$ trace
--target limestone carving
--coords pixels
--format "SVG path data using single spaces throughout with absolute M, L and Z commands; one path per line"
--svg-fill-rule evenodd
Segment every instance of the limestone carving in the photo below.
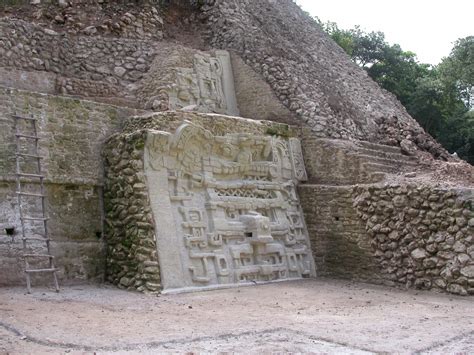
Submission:
M 300 181 L 307 181 L 308 179 L 305 167 L 301 144 L 300 140 L 296 138 L 289 138 L 289 144 L 293 166 L 294 166 L 295 178 Z
M 296 192 L 296 184 L 305 177 L 305 173 L 298 142 L 267 136 L 257 136 L 249 134 L 231 134 L 224 136 L 214 136 L 204 128 L 185 122 L 174 134 L 158 131 L 149 131 L 146 148 L 146 176 L 149 183 L 152 208 L 155 218 L 157 243 L 164 290 L 196 287 L 210 287 L 259 281 L 269 281 L 308 277 L 315 273 L 307 232 Z
M 167 91 L 170 109 L 180 109 L 193 107 L 202 112 L 207 112 L 220 113 L 239 116 L 235 95 L 234 82 L 229 52 L 223 51 L 216 51 L 215 56 L 205 53 L 195 53 L 193 60 L 193 68 L 175 68 L 175 82 Z

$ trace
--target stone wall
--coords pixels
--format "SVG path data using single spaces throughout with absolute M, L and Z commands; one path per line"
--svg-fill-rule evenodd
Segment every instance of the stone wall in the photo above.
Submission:
M 146 184 L 144 170 L 144 150 L 146 135 L 146 131 L 138 131 L 134 134 L 116 135 L 109 139 L 104 150 L 106 183 L 104 192 L 105 204 L 105 231 L 107 238 L 107 281 L 117 285 L 122 288 L 133 289 L 146 292 L 155 292 L 161 290 L 160 273 L 154 229 L 154 224 Z
M 132 133 L 140 129 L 147 130 L 154 130 L 172 132 L 176 131 L 182 123 L 185 120 L 198 125 L 204 127 L 214 135 L 224 135 L 232 133 L 247 133 L 259 135 L 268 135 L 279 136 L 287 138 L 292 137 L 299 137 L 300 133 L 299 128 L 280 123 L 227 116 L 215 114 L 206 114 L 193 112 L 173 111 L 158 113 L 152 113 L 129 119 L 124 123 L 123 133 Z
M 139 6 L 134 2 L 113 0 L 109 1 L 72 0 L 64 1 L 52 0 L 42 1 L 36 0 L 33 7 L 31 0 L 4 0 L 0 7 L 0 17 L 4 14 L 8 16 L 14 10 L 15 17 L 36 23 L 43 28 L 71 34 L 80 34 L 90 36 L 101 36 L 108 37 L 115 36 L 123 38 L 144 39 L 150 39 L 159 40 L 163 38 L 163 20 L 156 5 L 161 1 L 140 1 Z
M 315 136 L 342 139 L 358 139 L 390 145 L 407 147 L 414 152 L 417 147 L 445 160 L 451 157 L 408 114 L 394 96 L 383 90 L 369 78 L 365 71 L 352 62 L 342 49 L 321 30 L 316 23 L 291 0 L 279 1 L 277 7 L 272 0 L 254 1 L 209 0 L 191 3 L 201 5 L 197 15 L 189 11 L 189 6 L 180 13 L 177 9 L 169 8 L 170 21 L 176 24 L 168 29 L 177 31 L 176 40 L 204 48 L 200 38 L 203 33 L 212 48 L 234 51 L 248 67 L 236 65 L 243 70 L 251 68 L 247 75 L 237 78 L 241 100 L 247 109 L 254 102 L 263 107 L 262 117 L 291 121 L 294 116 L 312 130 Z M 3 19 L 0 23 L 0 66 L 28 71 L 47 71 L 57 75 L 56 88 L 63 94 L 97 97 L 124 97 L 133 100 L 147 98 L 141 105 L 153 105 L 159 92 L 151 96 L 138 95 L 136 84 L 149 69 L 156 50 L 155 45 L 161 39 L 162 21 L 158 10 L 150 7 L 143 11 L 145 17 L 155 24 L 148 29 L 139 9 L 134 9 L 85 28 L 69 26 L 70 19 L 86 14 L 91 5 L 80 10 L 68 6 L 62 19 L 55 19 L 56 25 L 54 29 L 33 25 L 23 21 Z M 263 89 L 256 95 L 248 95 L 255 90 L 246 90 L 257 76 L 266 82 L 267 87 L 257 80 L 257 87 Z M 144 37 L 153 33 L 154 27 L 160 35 L 144 41 L 137 39 L 113 38 L 140 35 Z M 192 20 L 197 17 L 204 25 L 202 33 L 196 30 Z M 246 110 L 245 116 L 260 117 L 258 110 Z M 270 87 L 273 95 L 262 95 Z M 133 27 L 141 22 L 143 31 Z M 281 104 L 275 104 L 275 97 Z
M 352 205 L 352 189 L 348 187 L 313 185 L 300 185 L 299 194 L 309 234 L 314 257 L 319 275 L 378 283 L 382 282 L 383 271 L 374 258 L 370 242 L 366 236 L 365 225 L 359 218 L 356 211 Z
M 55 94 L 57 91 L 56 85 L 57 77 L 56 73 L 41 71 L 29 71 L 19 70 L 12 68 L 0 68 L 0 86 L 5 87 L 9 87 L 23 90 L 46 93 L 47 94 Z
M 169 42 L 160 42 L 157 53 L 148 73 L 140 83 L 138 91 L 139 101 L 143 107 L 157 111 L 178 110 L 183 108 L 187 111 L 193 111 L 226 114 L 239 117 L 234 85 L 234 78 L 230 54 L 226 51 L 201 51 Z
M 312 18 L 306 14 L 291 0 L 274 1 L 270 0 L 254 1 L 209 0 L 201 3 L 200 18 L 205 24 L 205 34 L 212 47 L 236 51 L 244 60 L 251 67 L 267 81 L 280 101 L 310 127 L 316 136 L 332 138 L 354 138 L 397 146 L 404 140 L 414 142 L 421 150 L 425 150 L 437 157 L 448 159 L 448 155 L 408 114 L 394 96 L 383 90 L 369 78 L 365 71 L 354 64 L 339 46 L 327 36 Z
M 302 123 L 297 120 L 295 115 L 279 101 L 269 84 L 264 81 L 256 72 L 241 59 L 239 55 L 232 53 L 232 66 L 234 75 L 236 96 L 241 117 L 256 118 L 263 120 L 267 120 L 286 123 L 294 125 L 299 125 Z
M 25 71 L 41 71 L 56 74 L 56 89 L 59 93 L 86 96 L 111 96 L 119 94 L 134 97 L 133 87 L 129 85 L 140 80 L 148 70 L 154 55 L 154 47 L 153 42 L 144 40 L 77 36 L 57 32 L 34 25 L 20 20 L 2 19 L 0 23 L 0 66 Z
M 20 225 L 15 183 L 15 152 L 14 123 L 10 113 L 15 111 L 21 115 L 32 115 L 39 120 L 40 155 L 44 157 L 43 170 L 46 176 L 45 183 L 47 198 L 47 212 L 50 218 L 50 233 L 53 240 L 52 253 L 56 258 L 62 280 L 84 280 L 101 278 L 104 270 L 102 219 L 102 176 L 101 147 L 106 138 L 120 128 L 124 118 L 136 114 L 138 111 L 63 97 L 57 97 L 4 88 L 0 88 L 0 259 L 2 270 L 0 277 L 0 286 L 23 283 L 22 271 L 24 267 L 21 257 Z M 5 234 L 5 229 L 14 227 L 16 231 L 14 242 Z M 25 207 L 34 211 L 37 207 L 31 203 Z M 39 251 L 40 245 L 31 245 Z
M 394 185 L 385 187 L 359 187 L 354 190 L 354 200 L 358 215 L 366 223 L 366 229 L 376 262 L 386 271 L 385 278 L 397 284 L 424 289 L 434 289 L 462 295 L 474 294 L 474 190 L 456 190 L 410 185 L 406 186 Z
M 107 280 L 124 288 L 150 292 L 166 289 L 212 286 L 237 282 L 250 282 L 255 277 L 257 281 L 306 276 L 314 273 L 308 247 L 303 245 L 306 238 L 304 223 L 300 216 L 293 184 L 289 185 L 293 175 L 288 167 L 290 154 L 277 159 L 278 149 L 264 149 L 271 142 L 279 147 L 299 131 L 286 125 L 219 115 L 187 112 L 165 112 L 130 118 L 126 123 L 122 132 L 110 138 L 104 151 L 106 166 L 105 208 L 108 251 L 107 255 Z M 272 228 L 278 229 L 277 237 L 261 241 L 255 236 L 256 249 L 261 251 L 257 259 L 279 254 L 282 259 L 277 266 L 262 260 L 264 273 L 260 273 L 260 266 L 248 262 L 239 269 L 235 258 L 240 260 L 240 254 L 247 255 L 250 245 L 242 223 L 238 221 L 239 215 L 258 210 L 264 213 L 280 213 L 279 219 L 270 221 Z M 273 161 L 276 167 L 280 163 L 287 167 L 279 172 L 272 168 L 275 179 L 282 174 L 288 174 L 286 184 L 272 181 L 268 171 Z M 295 234 L 285 249 L 281 240 L 289 230 L 286 213 L 287 209 L 293 218 L 291 227 Z M 195 156 L 200 153 L 196 143 L 213 150 L 200 161 Z M 221 216 L 227 203 L 234 207 L 233 217 Z M 247 181 L 237 181 L 236 175 L 263 175 Z M 251 158 L 243 170 L 241 161 L 249 151 Z M 177 150 L 164 156 L 160 154 L 162 147 Z M 206 168 L 206 175 L 200 178 L 205 161 L 212 161 Z M 287 256 L 293 263 L 289 271 L 286 262 Z M 258 160 L 270 154 L 275 160 Z M 232 244 L 237 250 L 232 255 L 228 250 Z M 268 217 L 259 214 L 258 220 L 268 221 Z M 229 149 L 229 153 L 223 153 L 220 145 Z M 212 271 L 215 257 L 216 271 Z M 249 139 L 256 143 L 248 146 Z M 224 154 L 236 155 L 231 159 Z M 205 219 L 209 218 L 208 224 L 203 225 Z M 222 195 L 211 191 L 218 189 Z M 229 227 L 228 218 L 233 218 Z M 219 158 L 223 154 L 229 159 Z M 208 138 L 202 139 L 201 132 Z M 288 252 L 294 247 L 295 253 Z M 199 221 L 190 218 L 196 218 L 199 214 Z M 243 242 L 234 242 L 243 238 Z
M 304 185 L 299 188 L 302 206 L 304 211 L 314 256 L 320 273 L 328 276 L 346 278 L 390 285 L 442 291 L 463 295 L 474 294 L 474 239 L 474 193 L 472 189 L 458 190 L 426 185 L 400 185 L 364 185 L 344 187 L 313 185 Z

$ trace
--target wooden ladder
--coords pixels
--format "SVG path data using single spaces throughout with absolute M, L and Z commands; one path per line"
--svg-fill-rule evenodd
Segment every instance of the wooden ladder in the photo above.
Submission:
M 39 139 L 37 129 L 37 120 L 33 117 L 26 117 L 18 115 L 14 112 L 13 117 L 15 124 L 16 148 L 16 177 L 17 195 L 22 233 L 23 257 L 25 264 L 25 272 L 27 288 L 28 293 L 31 293 L 31 274 L 36 273 L 52 273 L 54 284 L 56 292 L 59 292 L 59 287 L 57 275 L 57 270 L 55 266 L 54 259 L 50 251 L 50 240 L 48 232 L 48 218 L 46 215 L 46 207 L 44 181 L 45 176 L 42 173 L 41 163 L 42 158 L 39 154 Z M 36 206 L 40 199 L 40 210 L 36 209 L 36 215 L 26 215 L 24 203 L 34 203 Z M 30 246 L 31 241 L 44 242 L 46 246 L 46 253 L 36 253 Z M 41 263 L 47 266 L 35 267 L 30 264 L 34 259 L 33 264 Z

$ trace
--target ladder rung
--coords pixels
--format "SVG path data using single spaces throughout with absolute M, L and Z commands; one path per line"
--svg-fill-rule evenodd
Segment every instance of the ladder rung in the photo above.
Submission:
M 24 173 L 17 173 L 16 175 L 20 177 L 27 177 L 38 178 L 42 179 L 46 177 L 43 175 L 36 174 Z
M 42 157 L 37 155 L 22 153 L 16 153 L 17 156 L 23 157 L 27 157 L 39 159 L 45 159 Z
M 36 118 L 28 117 L 19 116 L 14 114 L 11 116 L 16 119 L 20 119 L 34 121 L 39 121 Z
M 50 272 L 55 272 L 59 269 L 53 268 L 48 268 L 46 269 L 28 269 L 24 271 L 27 273 L 33 273 Z
M 20 217 L 21 220 L 25 220 L 38 221 L 45 221 L 49 220 L 49 218 L 39 217 Z
M 40 254 L 24 254 L 23 257 L 30 258 L 45 258 L 54 259 L 54 256 L 50 255 Z
M 22 138 L 33 139 L 38 140 L 41 139 L 37 136 L 30 135 L 20 134 L 16 134 L 16 137 Z
M 20 238 L 24 241 L 28 241 L 30 240 L 37 241 L 42 241 L 46 242 L 51 240 L 49 238 L 39 237 L 26 237 L 24 238 Z
M 17 190 L 16 194 L 20 195 L 29 196 L 38 197 L 42 197 L 42 198 L 46 197 L 46 196 L 42 194 L 38 194 L 23 192 L 18 192 Z

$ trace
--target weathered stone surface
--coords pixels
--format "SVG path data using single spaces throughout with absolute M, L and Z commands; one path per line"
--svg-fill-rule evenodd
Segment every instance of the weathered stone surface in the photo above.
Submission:
M 233 73 L 229 53 L 225 51 L 216 51 L 214 56 L 206 53 L 196 53 L 193 57 L 193 66 L 191 69 L 187 68 L 177 68 L 173 71 L 177 74 L 174 83 L 171 83 L 171 89 L 163 89 L 167 92 L 169 99 L 169 106 L 172 110 L 192 106 L 196 106 L 197 110 L 203 112 L 211 112 L 239 116 L 239 111 L 235 94 Z
M 466 217 L 470 217 L 472 212 L 468 209 L 464 212 L 472 203 L 472 189 L 446 191 L 428 186 L 407 185 L 402 188 L 390 186 L 382 187 L 359 187 L 354 189 L 354 205 L 360 218 L 365 223 L 370 242 L 381 269 L 385 271 L 383 279 L 390 281 L 394 278 L 398 283 L 428 289 L 433 287 L 457 294 L 468 295 L 465 285 L 474 282 L 472 265 L 473 257 L 470 253 L 474 250 L 472 237 L 468 230 Z M 393 202 L 394 209 L 386 209 L 387 202 Z M 415 275 L 413 279 L 404 275 Z M 450 197 L 457 196 L 456 202 Z
M 139 41 L 122 38 L 116 38 L 112 39 L 96 37 L 97 29 L 94 25 L 83 30 L 87 37 L 78 37 L 56 32 L 50 29 L 45 29 L 24 21 L 3 18 L 0 22 L 0 37 L 8 36 L 9 41 L 0 41 L 0 49 L 12 54 L 8 56 L 4 55 L 0 56 L 0 67 L 17 68 L 25 72 L 35 70 L 45 71 L 56 76 L 56 89 L 58 93 L 94 97 L 125 98 L 132 93 L 125 87 L 141 78 L 143 74 L 135 74 L 133 69 L 140 64 L 146 72 L 154 56 L 156 46 L 153 42 L 144 40 Z M 134 53 L 139 53 L 139 57 L 134 57 Z M 116 72 L 117 67 L 123 68 Z
M 15 168 L 15 138 L 14 121 L 10 113 L 16 111 L 19 115 L 38 118 L 39 153 L 42 157 L 42 171 L 45 176 L 45 190 L 47 198 L 47 213 L 50 218 L 48 225 L 52 244 L 52 250 L 60 279 L 70 281 L 101 280 L 104 272 L 104 241 L 101 216 L 102 212 L 101 159 L 102 142 L 120 127 L 124 118 L 137 113 L 136 110 L 123 108 L 65 97 L 59 97 L 11 89 L 0 88 L 0 177 L 0 264 L 2 271 L 0 275 L 0 286 L 24 285 L 24 264 L 22 258 L 21 223 L 19 218 L 14 176 Z M 34 215 L 39 208 L 38 201 L 23 201 L 24 212 Z M 15 240 L 5 240 L 4 229 L 7 225 L 16 229 Z M 31 243 L 31 250 L 43 254 L 45 253 L 45 243 Z M 49 274 L 40 279 L 49 286 L 51 279 Z M 27 186 L 39 188 L 32 180 Z
M 464 287 L 457 284 L 452 284 L 447 287 L 447 291 L 451 293 L 460 295 L 464 296 L 468 294 L 465 288 Z
M 61 2 L 57 13 L 34 25 L 17 19 L 2 18 L 0 24 L 0 84 L 51 93 L 82 96 L 132 107 L 139 105 L 158 112 L 180 107 L 187 111 L 207 111 L 239 114 L 234 101 L 257 106 L 244 108 L 241 114 L 302 125 L 303 150 L 309 175 L 305 172 L 300 146 L 292 147 L 294 128 L 266 123 L 257 128 L 244 120 L 228 119 L 231 129 L 215 117 L 201 117 L 201 126 L 222 139 L 235 132 L 259 136 L 272 135 L 290 143 L 290 153 L 298 152 L 298 159 L 289 160 L 303 167 L 298 173 L 298 180 L 341 187 L 301 187 L 310 194 L 303 199 L 317 265 L 327 274 L 423 288 L 435 287 L 459 293 L 471 292 L 473 283 L 469 269 L 474 261 L 473 235 L 474 221 L 472 207 L 460 191 L 438 189 L 432 186 L 373 186 L 362 188 L 346 186 L 382 182 L 388 173 L 414 178 L 417 150 L 424 150 L 442 159 L 450 158 L 408 115 L 398 102 L 369 79 L 364 71 L 353 66 L 339 48 L 289 0 L 268 7 L 267 1 L 209 1 L 198 2 L 201 9 L 182 21 L 189 25 L 197 18 L 205 27 L 192 44 L 178 45 L 180 34 L 170 42 L 154 42 L 162 37 L 163 23 L 159 9 L 145 4 L 79 24 L 66 9 L 71 5 Z M 66 276 L 85 278 L 100 274 L 102 240 L 92 242 L 90 235 L 102 236 L 100 221 L 101 167 L 97 152 L 105 137 L 118 127 L 122 109 L 75 100 L 30 98 L 17 92 L 1 98 L 0 113 L 21 110 L 42 117 L 40 133 L 47 139 L 40 148 L 46 155 L 47 188 L 51 193 L 54 234 L 64 237 L 56 251 L 66 266 L 63 271 Z M 153 230 L 157 228 L 153 218 L 144 173 L 143 151 L 147 140 L 137 132 L 143 128 L 174 132 L 182 122 L 170 114 L 166 124 L 144 119 L 128 122 L 125 130 L 129 137 L 116 140 L 108 161 L 111 185 L 107 186 L 106 200 L 116 207 L 106 206 L 110 246 L 109 280 L 126 288 L 155 292 L 162 286 Z M 6 224 L 17 225 L 11 175 L 0 186 L 0 210 Z M 13 162 L 12 127 L 0 125 L 0 171 L 11 171 Z M 17 265 L 18 261 L 0 244 L 4 263 Z M 200 182 L 194 181 L 179 192 L 193 194 Z M 233 95 L 231 74 L 236 74 L 237 95 Z M 85 241 L 82 247 L 68 245 L 69 239 Z M 15 270 L 2 278 L 8 282 L 18 276 Z M 232 50 L 232 69 L 228 53 L 212 47 Z M 83 228 L 82 222 L 70 223 L 80 219 L 93 221 Z M 242 163 L 243 155 L 229 163 Z M 18 245 L 13 245 L 13 256 L 18 254 Z M 232 175 L 226 166 L 221 175 Z M 263 265 L 260 276 L 270 269 Z M 205 270 L 198 262 L 195 270 Z M 261 221 L 260 216 L 244 212 Z M 100 0 L 100 9 L 108 3 Z
M 403 139 L 400 143 L 400 145 L 402 152 L 408 155 L 415 155 L 417 151 L 417 147 L 416 146 L 412 141 L 407 139 Z
M 411 252 L 411 256 L 416 260 L 420 260 L 425 258 L 427 255 L 426 251 L 424 249 L 418 248 Z
M 280 101 L 313 129 L 314 134 L 320 137 L 343 138 L 350 137 L 396 145 L 405 140 L 410 141 L 419 148 L 448 160 L 450 155 L 427 134 L 422 129 L 408 114 L 395 97 L 381 90 L 379 86 L 370 80 L 364 70 L 353 65 L 343 51 L 322 30 L 319 25 L 303 12 L 292 0 L 279 1 L 277 6 L 266 1 L 247 1 L 236 4 L 232 1 L 220 1 L 200 6 L 200 18 L 206 26 L 209 43 L 214 47 L 235 51 L 257 72 L 261 74 L 272 88 Z M 230 21 L 225 21 L 229 16 L 233 17 Z
M 470 266 L 465 267 L 460 270 L 461 275 L 462 275 L 468 278 L 469 279 L 474 279 L 474 265 L 470 265 Z
M 113 136 L 106 148 L 108 188 L 105 195 L 109 225 L 121 220 L 127 221 L 125 228 L 110 228 L 108 269 L 112 270 L 107 278 L 113 282 L 142 291 L 155 291 L 161 287 L 166 290 L 224 285 L 307 277 L 315 274 L 313 262 L 304 221 L 300 209 L 295 189 L 297 183 L 306 178 L 301 150 L 293 139 L 273 137 L 267 134 L 262 122 L 212 115 L 201 115 L 183 112 L 131 119 L 125 127 L 124 134 Z M 129 189 L 130 185 L 136 186 L 138 179 L 140 185 L 145 182 L 149 197 L 141 200 L 140 204 L 131 205 L 131 198 L 124 194 L 122 201 L 114 190 L 130 190 L 131 195 L 138 189 Z M 143 205 L 149 211 L 145 218 L 154 220 L 154 226 L 136 235 L 133 231 L 132 225 L 140 226 L 134 219 L 143 214 Z M 233 133 L 215 135 L 201 126 L 207 119 L 214 122 L 208 128 L 220 130 L 219 126 Z M 134 169 L 130 168 L 132 160 L 124 158 L 132 154 L 132 149 L 139 150 L 132 155 L 142 160 Z M 131 286 L 120 281 L 124 272 L 127 279 L 143 280 Z

